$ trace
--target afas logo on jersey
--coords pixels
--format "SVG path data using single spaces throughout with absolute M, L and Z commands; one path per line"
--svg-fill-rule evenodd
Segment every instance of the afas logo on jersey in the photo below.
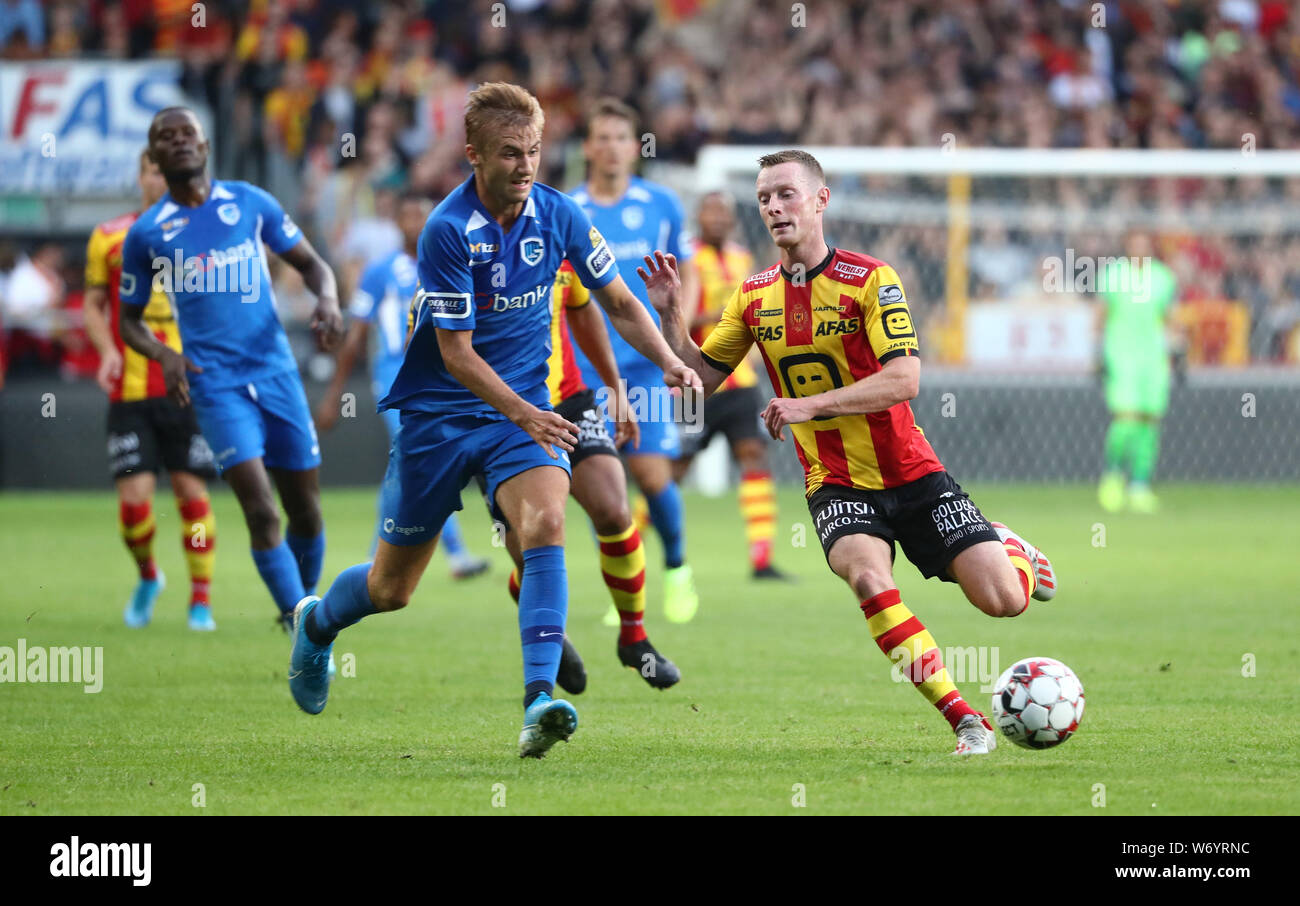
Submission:
M 818 325 L 815 332 L 815 336 L 832 336 L 856 333 L 860 325 L 860 318 L 854 318 L 821 321 Z
M 519 246 L 522 260 L 529 266 L 535 266 L 540 263 L 544 255 L 544 245 L 543 240 L 539 237 L 526 237 L 521 241 Z

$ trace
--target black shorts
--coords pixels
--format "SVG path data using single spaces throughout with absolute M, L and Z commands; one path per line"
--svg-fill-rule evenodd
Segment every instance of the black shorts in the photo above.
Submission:
M 141 472 L 157 473 L 163 466 L 170 472 L 188 472 L 206 479 L 216 478 L 216 471 L 212 452 L 200 431 L 192 407 L 182 407 L 165 397 L 126 402 L 110 402 L 107 423 L 107 447 L 111 475 L 115 479 Z
M 762 396 L 757 385 L 716 392 L 705 401 L 701 408 L 704 416 L 703 430 L 696 433 L 682 432 L 682 456 L 693 456 L 706 448 L 717 434 L 723 434 L 732 448 L 739 442 L 746 439 L 763 439 L 763 431 L 760 418 L 763 403 Z
M 941 470 L 904 485 L 884 490 L 865 490 L 825 484 L 807 500 L 814 526 L 828 561 L 831 547 L 842 536 L 857 534 L 875 535 L 889 542 L 893 560 L 895 540 L 901 545 L 906 556 L 926 578 L 939 577 L 945 581 L 956 581 L 946 574 L 948 566 L 961 551 L 983 541 L 1000 541 L 997 533 L 969 497 L 946 471 Z
M 618 456 L 618 452 L 608 431 L 605 414 L 596 403 L 594 391 L 588 387 L 562 401 L 554 411 L 579 427 L 578 443 L 569 455 L 571 469 L 575 467 L 584 459 L 592 455 L 603 454 Z

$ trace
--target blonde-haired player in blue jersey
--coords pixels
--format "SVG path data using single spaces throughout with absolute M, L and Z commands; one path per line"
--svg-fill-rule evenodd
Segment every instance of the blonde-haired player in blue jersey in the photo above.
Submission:
M 310 596 L 298 604 L 289 687 L 300 708 L 315 715 L 324 709 L 329 694 L 326 661 L 338 632 L 372 613 L 402 609 L 408 603 L 432 555 L 446 517 L 461 507 L 460 492 L 473 476 L 483 473 L 489 507 L 518 534 L 525 564 L 518 613 L 524 671 L 524 724 L 518 740 L 520 757 L 540 757 L 577 728 L 577 712 L 568 702 L 552 699 L 567 615 L 567 576 L 564 557 L 564 510 L 570 483 L 569 455 L 578 439 L 578 427 L 552 410 L 548 385 L 552 286 L 566 257 L 622 334 L 658 365 L 668 386 L 700 389 L 699 377 L 670 350 L 647 312 L 621 278 L 609 247 L 571 197 L 535 181 L 545 117 L 536 99 L 520 86 L 489 82 L 470 92 L 465 112 L 466 155 L 474 174 L 445 198 L 428 219 L 417 246 L 418 293 L 413 328 L 399 372 L 380 408 L 401 410 L 401 426 L 391 451 L 381 504 L 382 527 L 375 560 L 345 569 L 322 599 Z

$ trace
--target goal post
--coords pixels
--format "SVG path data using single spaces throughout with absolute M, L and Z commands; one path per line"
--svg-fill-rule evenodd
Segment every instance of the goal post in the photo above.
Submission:
M 1086 309 L 1093 304 L 1097 264 L 1123 255 L 1124 233 L 1135 228 L 1148 229 L 1157 240 L 1156 255 L 1170 264 L 1182 285 L 1178 318 L 1189 331 L 1189 361 L 1195 365 L 1242 365 L 1264 361 L 1300 362 L 1300 312 L 1288 315 L 1286 295 L 1300 285 L 1300 152 L 1267 150 L 1127 150 L 808 147 L 823 166 L 833 197 L 825 218 L 828 241 L 890 261 L 901 273 L 934 360 L 974 368 L 1077 370 L 1089 367 L 1096 343 L 1079 340 Z M 700 150 L 695 173 L 696 192 L 726 189 L 738 198 L 745 239 L 755 248 L 771 247 L 752 199 L 758 156 L 773 150 L 765 146 L 711 145 Z

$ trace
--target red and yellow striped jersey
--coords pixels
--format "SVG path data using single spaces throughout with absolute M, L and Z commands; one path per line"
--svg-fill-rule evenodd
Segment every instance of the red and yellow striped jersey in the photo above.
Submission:
M 114 342 L 123 360 L 121 375 L 110 395 L 110 400 L 128 402 L 165 396 L 166 389 L 160 364 L 152 361 L 124 344 L 119 331 L 119 285 L 122 261 L 122 245 L 128 230 L 138 217 L 139 211 L 117 217 L 97 226 L 88 240 L 85 281 L 86 287 L 103 287 L 110 298 L 110 324 Z M 168 298 L 160 289 L 154 289 L 143 314 L 145 324 L 159 341 L 179 352 L 182 348 L 179 330 L 173 316 Z
M 552 296 L 551 353 L 547 363 L 549 369 L 547 382 L 552 405 L 557 406 L 564 400 L 586 388 L 580 370 L 576 364 L 572 343 L 566 320 L 566 310 L 585 306 L 591 302 L 590 292 L 581 282 L 571 264 L 565 259 L 556 275 Z
M 892 267 L 869 256 L 833 249 L 825 261 L 796 281 L 778 265 L 746 279 L 729 300 L 719 322 L 701 348 L 707 362 L 722 371 L 736 367 L 756 341 L 776 395 L 789 398 L 807 397 L 853 383 L 879 371 L 883 363 L 898 355 L 918 355 L 917 338 L 899 277 Z M 805 474 L 808 496 L 825 484 L 875 490 L 899 486 L 944 468 L 915 421 L 909 402 L 902 402 L 882 412 L 822 418 L 790 426 Z
M 744 247 L 729 241 L 720 249 L 697 239 L 694 244 L 693 262 L 700 282 L 700 290 L 695 315 L 696 319 L 708 316 L 715 320 L 720 316 L 739 283 L 753 270 L 753 257 Z M 757 386 L 758 376 L 747 358 L 741 361 L 718 389 L 722 391 L 735 388 Z M 702 346 L 714 327 L 706 326 L 694 331 L 692 335 L 696 343 Z

